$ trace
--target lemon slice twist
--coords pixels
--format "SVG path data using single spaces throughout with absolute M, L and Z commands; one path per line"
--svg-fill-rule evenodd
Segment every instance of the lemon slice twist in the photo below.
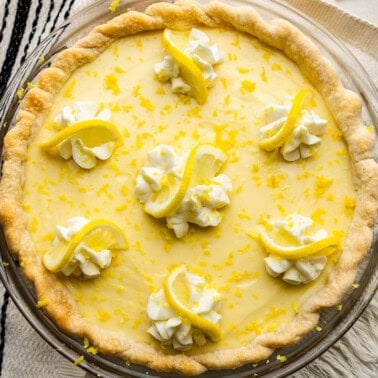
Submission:
M 74 137 L 81 140 L 86 147 L 90 148 L 99 146 L 106 143 L 114 141 L 117 146 L 121 144 L 122 137 L 117 127 L 113 123 L 103 120 L 94 119 L 77 122 L 63 129 L 50 139 L 44 142 L 40 143 L 40 148 L 45 151 L 56 156 L 58 153 L 58 148 L 59 144 L 70 138 Z
M 332 236 L 307 244 L 299 246 L 286 246 L 278 245 L 270 238 L 266 232 L 260 232 L 259 238 L 261 242 L 267 251 L 275 255 L 283 258 L 292 259 L 298 259 L 308 257 L 323 256 L 327 256 L 341 249 L 340 242 L 338 238 Z
M 104 219 L 99 219 L 88 222 L 77 234 L 75 234 L 68 243 L 61 241 L 58 245 L 47 252 L 43 256 L 43 265 L 49 270 L 55 273 L 59 272 L 70 260 L 73 254 L 78 247 L 83 244 L 92 249 L 99 251 L 104 249 L 117 250 L 123 250 L 127 249 L 127 241 L 121 228 L 112 222 Z
M 214 177 L 217 172 L 221 169 L 227 158 L 221 150 L 210 144 L 204 143 L 192 148 L 187 159 L 184 169 L 183 175 L 181 179 L 173 172 L 168 173 L 165 181 L 162 185 L 162 189 L 158 192 L 149 200 L 145 203 L 144 210 L 149 214 L 157 218 L 165 217 L 175 212 L 180 206 L 189 188 L 201 184 Z
M 308 90 L 300 90 L 296 95 L 293 100 L 292 105 L 286 120 L 282 127 L 273 135 L 269 137 L 263 139 L 259 141 L 259 147 L 267 151 L 272 151 L 277 148 L 284 144 L 294 130 L 297 122 L 300 117 L 305 103 L 307 99 L 312 93 Z
M 180 38 L 174 38 L 175 34 L 181 34 L 179 33 L 175 33 L 169 29 L 165 29 L 162 36 L 162 47 L 172 56 L 179 66 L 181 75 L 184 80 L 191 88 L 190 93 L 200 105 L 204 104 L 206 102 L 208 95 L 207 85 L 203 73 L 191 57 L 184 53 L 184 49 L 179 47 L 177 43 Z
M 185 264 L 181 264 L 172 268 L 168 275 L 166 276 L 163 287 L 165 296 L 169 305 L 183 318 L 188 320 L 193 326 L 201 330 L 215 342 L 219 340 L 221 336 L 221 330 L 218 325 L 202 317 L 195 313 L 185 304 L 184 304 L 179 295 L 189 297 L 188 293 L 176 293 L 176 282 L 183 279 L 181 275 L 185 276 L 186 268 Z

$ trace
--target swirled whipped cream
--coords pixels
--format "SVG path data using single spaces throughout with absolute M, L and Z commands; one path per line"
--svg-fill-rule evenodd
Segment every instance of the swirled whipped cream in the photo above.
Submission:
M 223 215 L 220 209 L 230 204 L 230 194 L 233 189 L 232 183 L 228 176 L 221 174 L 213 178 L 205 185 L 198 185 L 189 189 L 180 206 L 173 215 L 167 217 L 167 227 L 173 230 L 176 236 L 180 238 L 186 235 L 189 230 L 189 223 L 195 224 L 201 227 L 216 226 L 221 222 Z
M 77 277 L 90 278 L 94 278 L 100 275 L 102 269 L 109 267 L 112 259 L 110 250 L 106 249 L 100 251 L 96 251 L 81 243 L 75 250 L 70 259 L 60 271 L 66 276 L 70 276 L 71 275 Z M 53 244 L 56 245 L 61 241 L 69 242 L 73 236 L 79 232 L 90 220 L 80 216 L 68 218 L 66 227 L 59 225 L 56 226 L 56 237 Z
M 114 142 L 112 141 L 93 147 L 86 146 L 81 139 L 73 136 L 60 143 L 58 147 L 59 154 L 66 160 L 72 158 L 82 169 L 90 169 L 97 165 L 97 159 L 102 160 L 106 160 L 111 156 L 114 146 Z M 97 103 L 85 101 L 75 103 L 71 106 L 65 106 L 59 114 L 55 117 L 54 121 L 61 128 L 69 126 L 77 122 L 97 119 L 106 121 L 110 121 L 111 117 L 111 112 L 108 108 L 101 109 Z
M 206 336 L 200 329 L 194 328 L 188 320 L 184 319 L 171 308 L 166 299 L 163 288 L 150 296 L 147 307 L 147 314 L 153 325 L 147 330 L 154 338 L 166 345 L 172 345 L 174 349 L 183 350 L 189 350 L 193 344 L 202 345 L 206 344 Z M 190 291 L 190 308 L 192 312 L 218 325 L 221 319 L 219 312 L 221 306 L 220 295 L 218 291 L 207 286 L 203 277 L 186 272 L 185 275 Z
M 108 121 L 111 119 L 111 111 L 106 108 L 101 109 L 98 103 L 88 101 L 79 101 L 70 106 L 64 106 L 59 114 L 54 118 L 54 122 L 58 124 L 62 128 L 73 124 L 82 121 L 92 119 L 98 119 Z
M 293 285 L 297 285 L 315 280 L 320 275 L 326 264 L 327 260 L 327 256 L 308 257 L 295 260 L 282 258 L 270 254 L 265 260 L 266 270 L 271 276 L 276 277 L 282 275 L 282 279 L 286 282 Z M 310 233 L 314 223 L 312 219 L 298 214 L 290 214 L 284 219 L 276 221 L 271 223 L 275 231 L 287 233 L 290 237 L 294 239 L 301 245 L 303 245 L 324 239 L 328 236 L 327 230 L 321 229 L 314 233 Z
M 185 49 L 185 53 L 192 58 L 203 73 L 207 86 L 210 87 L 214 84 L 217 75 L 214 70 L 213 66 L 222 62 L 223 60 L 223 55 L 217 44 L 210 45 L 210 39 L 207 34 L 194 27 L 189 34 L 189 46 Z M 179 65 L 172 56 L 166 55 L 163 59 L 163 61 L 155 64 L 154 69 L 156 75 L 159 80 L 164 82 L 170 80 L 173 93 L 182 93 L 187 94 L 191 89 L 189 85 L 180 76 L 180 72 Z
M 220 210 L 230 203 L 230 195 L 233 189 L 231 181 L 227 175 L 220 174 L 214 177 L 210 177 L 206 183 L 189 188 L 186 194 L 177 210 L 166 218 L 168 228 L 174 231 L 176 237 L 181 238 L 185 236 L 189 230 L 189 223 L 195 224 L 201 227 L 216 226 L 221 222 L 223 214 Z M 163 189 L 163 184 L 167 179 L 167 175 L 172 173 L 178 178 L 182 180 L 187 156 L 179 157 L 171 146 L 162 144 L 157 146 L 148 153 L 148 161 L 145 167 L 141 169 L 137 177 L 135 191 L 137 196 L 141 203 L 145 203 L 157 192 Z
M 324 134 L 326 129 L 327 121 L 319 117 L 314 111 L 302 110 L 300 118 L 297 120 L 295 128 L 284 144 L 280 147 L 280 151 L 285 160 L 290 161 L 294 161 L 303 158 L 307 158 L 313 155 L 311 148 L 321 142 L 320 136 Z M 266 116 L 268 124 L 260 128 L 260 138 L 263 139 L 273 135 L 282 127 L 286 120 L 291 107 L 291 101 L 287 100 L 283 105 L 275 104 L 270 104 L 266 109 Z

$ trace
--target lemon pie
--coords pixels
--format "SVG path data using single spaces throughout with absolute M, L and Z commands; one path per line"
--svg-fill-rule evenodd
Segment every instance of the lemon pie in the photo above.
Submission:
M 285 20 L 265 21 L 249 7 L 232 7 L 216 1 L 203 6 L 193 1 L 179 1 L 173 4 L 155 3 L 141 13 L 130 11 L 92 30 L 89 35 L 58 55 L 49 67 L 41 72 L 19 105 L 16 125 L 5 138 L 0 214 L 9 246 L 20 262 L 26 276 L 34 283 L 40 303 L 62 330 L 89 341 L 100 353 L 116 355 L 132 363 L 144 364 L 156 370 L 195 374 L 211 369 L 233 368 L 270 357 L 275 348 L 293 344 L 316 327 L 321 307 L 336 306 L 352 283 L 359 263 L 370 247 L 377 208 L 378 169 L 373 157 L 374 135 L 362 124 L 360 97 L 343 87 L 337 73 L 310 40 Z

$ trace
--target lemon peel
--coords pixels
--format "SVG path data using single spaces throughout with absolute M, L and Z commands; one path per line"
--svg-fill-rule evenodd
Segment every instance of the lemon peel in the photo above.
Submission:
M 67 243 L 61 242 L 56 246 L 43 255 L 43 265 L 52 272 L 57 273 L 67 264 L 78 247 L 83 244 L 90 248 L 94 248 L 96 250 L 100 250 L 106 248 L 112 250 L 125 250 L 127 247 L 127 241 L 121 228 L 113 222 L 103 219 L 98 219 L 89 222 L 81 228 L 79 232 L 73 236 L 71 240 Z
M 53 155 L 58 155 L 58 146 L 63 142 L 72 137 L 82 140 L 83 144 L 87 147 L 96 147 L 106 143 L 114 141 L 117 146 L 121 145 L 122 137 L 117 127 L 112 123 L 104 120 L 96 119 L 91 119 L 89 120 L 81 121 L 74 123 L 58 132 L 55 136 L 39 145 L 41 149 Z
M 204 104 L 206 101 L 208 96 L 208 92 L 205 78 L 201 70 L 190 56 L 184 53 L 183 49 L 180 48 L 174 40 L 173 31 L 170 29 L 165 29 L 162 36 L 162 45 L 165 50 L 174 58 L 178 65 L 180 69 L 180 73 L 185 82 L 191 87 L 190 93 L 200 105 Z
M 172 172 L 168 173 L 162 185 L 162 189 L 144 204 L 144 210 L 149 214 L 157 218 L 165 217 L 175 212 L 180 206 L 189 188 L 198 185 L 215 176 L 227 159 L 226 155 L 219 149 L 212 145 L 207 143 L 203 143 L 192 148 L 186 161 L 182 178 L 179 178 L 176 173 Z
M 180 264 L 172 267 L 169 273 L 166 277 L 164 281 L 163 288 L 165 296 L 169 305 L 182 317 L 186 319 L 195 327 L 201 330 L 206 334 L 214 341 L 218 341 L 221 337 L 221 330 L 219 326 L 212 322 L 200 316 L 195 313 L 189 308 L 180 300 L 175 292 L 174 288 L 174 284 L 177 279 L 179 275 L 186 273 L 186 264 Z
M 282 127 L 273 135 L 263 139 L 258 142 L 259 147 L 267 151 L 272 151 L 280 146 L 285 143 L 285 142 L 294 130 L 296 126 L 296 124 L 302 113 L 303 108 L 307 98 L 311 95 L 311 91 L 303 89 L 299 91 L 296 95 L 293 100 L 292 105 L 286 120 Z
M 262 244 L 267 251 L 275 255 L 283 258 L 292 259 L 298 259 L 311 256 L 327 256 L 341 249 L 340 243 L 338 237 L 330 236 L 325 238 L 308 244 L 297 246 L 286 246 L 278 245 L 267 233 L 263 231 L 259 235 L 259 239 Z

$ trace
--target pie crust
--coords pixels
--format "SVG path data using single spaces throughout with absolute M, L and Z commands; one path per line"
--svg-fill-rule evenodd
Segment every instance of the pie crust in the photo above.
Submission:
M 193 1 L 183 0 L 174 4 L 160 3 L 149 6 L 144 13 L 131 11 L 95 28 L 85 37 L 58 55 L 50 66 L 39 74 L 36 85 L 27 92 L 19 107 L 15 125 L 5 137 L 3 174 L 0 187 L 1 199 L 0 209 L 1 219 L 9 247 L 16 258 L 23 261 L 23 271 L 27 278 L 34 283 L 39 298 L 47 299 L 46 311 L 64 331 L 74 335 L 88 338 L 102 353 L 116 355 L 134 363 L 143 364 L 158 371 L 175 371 L 190 375 L 201 373 L 208 369 L 236 368 L 247 363 L 264 359 L 270 356 L 275 348 L 295 344 L 317 325 L 320 309 L 337 305 L 344 294 L 352 285 L 359 264 L 371 246 L 378 201 L 378 167 L 373 158 L 374 136 L 363 126 L 361 118 L 361 100 L 356 94 L 344 88 L 334 68 L 321 54 L 317 47 L 293 25 L 283 20 L 264 21 L 251 7 L 232 7 L 220 2 L 212 2 L 206 5 L 201 5 Z M 113 42 L 120 38 L 146 31 L 160 30 L 165 28 L 182 29 L 194 26 L 233 28 L 251 35 L 270 46 L 281 51 L 299 66 L 302 72 L 323 97 L 348 145 L 356 188 L 356 204 L 352 221 L 339 261 L 330 272 L 325 286 L 303 304 L 294 320 L 274 332 L 259 335 L 250 343 L 242 347 L 189 355 L 182 353 L 171 353 L 138 343 L 122 335 L 88 325 L 78 313 L 76 303 L 63 284 L 44 268 L 27 228 L 27 216 L 22 206 L 27 150 L 34 133 L 42 124 L 44 116 L 52 105 L 54 98 L 75 69 L 92 61 Z

